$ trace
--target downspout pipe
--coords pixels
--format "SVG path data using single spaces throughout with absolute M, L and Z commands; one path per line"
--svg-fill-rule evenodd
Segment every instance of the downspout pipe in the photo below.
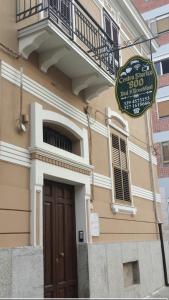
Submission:
M 167 286 L 169 286 L 168 277 L 167 267 L 166 260 L 165 252 L 164 241 L 163 236 L 162 223 L 158 222 L 159 233 L 161 246 L 162 258 L 163 264 L 164 278 L 166 287 Z

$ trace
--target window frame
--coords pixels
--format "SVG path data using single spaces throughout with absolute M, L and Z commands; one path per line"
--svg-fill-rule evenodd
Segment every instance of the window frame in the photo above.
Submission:
M 159 63 L 160 65 L 160 75 L 157 71 L 156 65 L 155 67 L 157 75 L 160 76 L 169 74 L 169 72 L 165 73 L 163 71 L 163 67 L 162 63 L 166 61 L 166 60 L 169 61 L 169 57 L 167 57 L 159 61 L 155 61 L 154 64 L 155 64 Z
M 162 160 L 164 166 L 167 165 L 169 165 L 169 158 L 168 160 L 164 160 L 164 151 L 163 146 L 167 145 L 168 147 L 168 151 L 169 149 L 169 141 L 164 141 L 166 142 L 162 142 L 161 145 Z M 168 155 L 169 157 L 169 152 Z
M 67 151 L 71 153 L 75 153 L 73 151 L 73 141 L 67 136 L 59 132 L 59 130 L 51 128 L 48 124 L 44 123 L 43 124 L 43 142 L 49 145 L 56 147 L 65 151 Z
M 159 33 L 158 30 L 158 26 L 157 22 L 163 19 L 168 18 L 169 18 L 169 13 L 165 13 L 165 14 L 158 16 L 157 16 L 154 18 L 148 21 L 148 24 L 153 34 L 158 34 Z M 152 24 L 153 22 L 155 26 L 154 27 L 155 31 L 152 30 Z
M 109 14 L 105 8 L 104 7 L 102 11 L 103 23 L 103 28 L 106 33 L 113 42 L 114 44 L 114 33 L 113 29 L 115 29 L 117 34 L 117 47 L 119 47 L 120 30 L 119 26 L 117 24 L 114 20 L 112 16 Z M 115 55 L 114 57 L 114 61 L 115 67 L 119 69 L 120 67 L 120 51 L 121 50 L 117 51 L 118 55 L 118 59 L 117 60 Z M 109 36 L 109 35 L 106 31 L 106 29 L 105 18 L 109 19 L 109 20 L 111 24 L 111 28 L 110 26 L 111 32 L 111 36 Z
M 132 200 L 131 183 L 131 175 L 129 158 L 128 139 L 127 137 L 115 130 L 114 129 L 111 133 L 111 137 L 112 157 L 112 164 L 113 182 L 113 198 L 115 203 L 127 205 L 132 204 Z M 116 187 L 114 170 L 116 169 L 120 170 L 121 174 L 121 181 L 122 187 L 123 199 L 120 199 L 116 198 Z M 118 138 L 119 148 L 120 167 L 113 163 L 113 138 L 112 140 L 113 135 Z M 126 168 L 125 170 L 122 166 L 121 155 L 121 144 L 120 142 L 121 140 L 125 142 L 126 154 Z M 123 172 L 125 172 L 127 173 L 128 185 L 129 198 L 130 199 L 126 200 L 125 199 L 124 183 L 123 179 Z

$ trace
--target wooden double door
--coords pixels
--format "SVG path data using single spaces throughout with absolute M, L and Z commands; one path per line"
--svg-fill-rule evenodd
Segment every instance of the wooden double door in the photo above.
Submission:
M 75 208 L 74 187 L 67 185 L 46 180 L 44 184 L 44 259 L 44 294 L 45 298 L 77 298 L 77 263 L 75 219 Z

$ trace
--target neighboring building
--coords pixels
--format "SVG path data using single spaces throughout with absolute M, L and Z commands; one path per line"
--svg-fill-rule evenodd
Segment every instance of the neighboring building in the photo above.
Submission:
M 160 46 L 157 50 L 153 55 L 153 59 L 156 69 L 158 76 L 158 85 L 157 102 L 154 106 L 152 114 L 153 132 L 153 136 L 157 158 L 158 164 L 158 172 L 159 182 L 161 193 L 163 200 L 163 209 L 165 217 L 165 224 L 167 225 L 166 229 L 168 229 L 169 221 L 169 0 L 155 0 L 151 1 L 137 0 L 133 0 L 134 3 L 151 29 L 154 36 L 162 32 L 166 31 L 166 33 L 159 35 L 158 39 L 156 39 Z
M 74 297 L 145 297 L 164 285 L 163 264 L 157 222 L 161 218 L 160 197 L 157 181 L 157 162 L 152 150 L 149 112 L 137 119 L 130 118 L 119 111 L 114 92 L 115 73 L 119 66 L 133 55 L 147 56 L 149 52 L 149 43 L 140 45 L 112 54 L 112 48 L 136 39 L 141 36 L 151 38 L 152 34 L 142 18 L 129 0 L 114 1 L 92 0 L 46 0 L 42 1 L 28 0 L 0 0 L 0 163 L 0 297 L 7 297 Z M 151 47 L 156 50 L 157 45 L 154 40 Z

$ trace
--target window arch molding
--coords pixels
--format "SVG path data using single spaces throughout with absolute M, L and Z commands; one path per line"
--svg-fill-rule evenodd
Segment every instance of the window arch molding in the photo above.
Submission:
M 108 118 L 108 122 L 109 126 L 110 126 L 124 134 L 124 135 L 129 136 L 129 128 L 128 123 L 121 115 L 114 111 L 109 108 L 108 109 L 108 113 L 107 111 Z M 113 117 L 116 120 L 122 125 L 123 129 L 122 129 L 113 123 Z
M 76 138 L 80 140 L 81 144 L 81 156 L 78 156 L 74 154 L 65 152 L 64 150 L 64 155 L 74 160 L 78 160 L 83 162 L 89 164 L 89 160 L 88 139 L 88 134 L 87 129 L 84 128 L 82 129 L 76 125 L 76 124 L 66 117 L 62 115 L 57 112 L 50 111 L 48 110 L 44 110 L 42 106 L 38 103 L 33 103 L 31 106 L 31 148 L 39 148 L 44 149 L 42 148 L 48 147 L 48 148 L 50 152 L 55 151 L 53 152 L 63 153 L 63 150 L 59 149 L 53 149 L 54 147 L 50 145 L 44 145 L 43 138 L 43 124 L 48 122 L 54 124 L 54 125 L 58 125 L 64 128 L 68 131 L 72 133 Z
M 42 111 L 43 123 L 46 122 L 52 123 L 56 125 L 59 125 L 63 127 L 69 131 L 79 139 L 83 140 L 83 130 L 80 129 L 77 125 L 67 118 L 57 113 L 51 111 L 45 110 Z

